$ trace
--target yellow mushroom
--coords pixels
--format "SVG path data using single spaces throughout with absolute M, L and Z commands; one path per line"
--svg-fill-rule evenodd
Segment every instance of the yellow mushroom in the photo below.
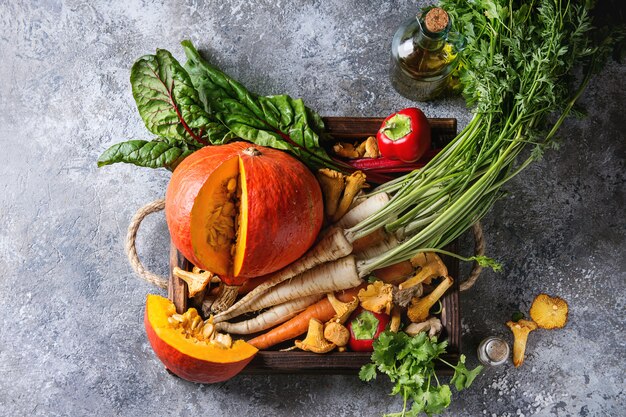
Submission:
M 348 211 L 355 197 L 362 189 L 367 187 L 366 176 L 362 171 L 355 171 L 349 176 L 345 178 L 345 187 L 343 196 L 335 212 L 331 217 L 332 221 L 335 222 L 341 219 Z
M 209 283 L 214 275 L 211 272 L 205 271 L 197 273 L 186 271 L 178 267 L 174 267 L 173 274 L 177 277 L 185 281 L 188 285 L 189 297 L 193 297 L 203 291 Z
M 357 308 L 360 300 L 356 297 L 350 302 L 342 302 L 335 297 L 334 293 L 329 293 L 327 296 L 328 300 L 334 309 L 336 314 L 331 320 L 342 324 L 347 320 L 352 312 Z
M 505 324 L 512 330 L 514 336 L 513 353 L 513 363 L 516 368 L 523 364 L 525 351 L 528 335 L 530 332 L 537 329 L 537 324 L 532 321 L 522 319 L 516 322 L 509 321 Z
M 447 268 L 439 256 L 432 252 L 426 253 L 419 253 L 410 260 L 412 265 L 415 267 L 419 267 L 420 269 L 415 275 L 399 285 L 400 290 L 406 289 L 421 283 L 429 284 L 433 278 L 448 276 L 448 272 Z
M 417 323 L 424 321 L 428 318 L 430 309 L 452 285 L 454 281 L 451 277 L 447 276 L 442 280 L 432 292 L 421 298 L 413 298 L 407 312 L 408 317 L 412 322 Z
M 356 159 L 362 157 L 363 155 L 359 148 L 355 148 L 355 146 L 349 143 L 339 142 L 333 145 L 333 150 L 335 154 L 341 157 L 352 159 Z
M 441 322 L 439 318 L 434 317 L 430 317 L 429 319 L 420 323 L 412 323 L 406 327 L 405 331 L 409 336 L 414 336 L 421 332 L 428 332 L 429 338 L 438 335 L 441 331 L 443 327 Z
M 395 306 L 394 306 L 391 313 L 391 318 L 389 330 L 392 332 L 396 333 L 399 331 L 401 323 L 401 311 L 399 307 Z
M 312 318 L 309 322 L 308 332 L 304 340 L 296 340 L 294 345 L 298 348 L 305 351 L 309 351 L 315 353 L 327 353 L 334 349 L 336 345 L 328 341 L 324 337 L 324 331 L 322 322 L 316 319 Z
M 324 327 L 324 338 L 330 342 L 340 347 L 346 346 L 350 338 L 350 331 L 343 325 L 337 322 L 329 321 Z
M 203 274 L 208 272 L 210 271 L 206 271 L 195 266 L 194 265 L 191 272 L 197 274 Z M 221 280 L 218 275 L 212 274 L 210 282 L 212 284 L 219 283 L 222 281 Z
M 558 297 L 551 297 L 545 294 L 539 294 L 533 302 L 530 311 L 530 316 L 537 326 L 544 329 L 552 329 L 564 327 L 567 321 L 568 311 L 568 305 L 566 301 Z
M 359 146 L 360 149 L 362 145 L 364 149 L 363 157 L 368 158 L 378 158 L 380 155 L 379 150 L 375 136 L 371 136 Z
M 318 170 L 317 177 L 319 183 L 324 197 L 324 203 L 325 213 L 327 217 L 332 217 L 335 213 L 337 209 L 341 195 L 345 187 L 345 176 L 340 172 L 325 168 Z
M 369 285 L 366 289 L 361 289 L 358 294 L 358 298 L 362 307 L 367 310 L 377 313 L 384 313 L 388 315 L 390 314 L 392 308 L 393 292 L 393 285 L 384 283 L 381 281 L 375 281 L 374 283 Z

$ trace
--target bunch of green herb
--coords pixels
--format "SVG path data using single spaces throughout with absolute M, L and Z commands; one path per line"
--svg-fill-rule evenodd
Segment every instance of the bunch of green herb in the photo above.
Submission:
M 320 136 L 324 134 L 324 125 L 320 116 L 304 105 L 302 99 L 294 99 L 286 95 L 260 96 L 251 93 L 242 85 L 202 58 L 190 41 L 182 41 L 188 60 L 184 67 L 167 50 L 157 50 L 156 54 L 143 56 L 132 66 L 130 79 L 133 94 L 139 112 L 148 130 L 157 137 L 151 140 L 131 140 L 113 145 L 101 155 L 98 161 L 99 166 L 122 162 L 153 168 L 163 167 L 172 169 L 188 155 L 203 146 L 222 144 L 238 138 L 260 145 L 287 151 L 300 159 L 313 169 L 323 167 L 337 168 L 335 164 L 320 145 Z
M 441 355 L 445 353 L 447 342 L 438 343 L 436 337 L 429 338 L 426 333 L 420 333 L 412 338 L 405 333 L 385 331 L 374 343 L 373 362 L 362 367 L 359 374 L 360 380 L 369 381 L 375 378 L 377 371 L 387 375 L 394 384 L 392 395 L 401 395 L 403 399 L 403 410 L 398 413 L 385 414 L 386 417 L 405 416 L 409 417 L 418 415 L 423 412 L 429 415 L 439 413 L 449 406 L 451 399 L 451 390 L 448 384 L 442 384 L 436 374 L 435 369 L 436 362 L 440 361 L 456 371 L 450 382 L 460 391 L 470 386 L 474 380 L 481 372 L 482 365 L 470 371 L 465 367 L 465 356 L 461 355 L 458 365 L 453 365 L 442 359 Z
M 454 240 L 486 214 L 496 200 L 505 194 L 501 187 L 532 162 L 540 158 L 546 149 L 557 148 L 556 133 L 585 88 L 592 73 L 597 70 L 609 52 L 612 39 L 608 38 L 604 43 L 594 46 L 591 40 L 591 22 L 583 1 L 555 0 L 515 1 L 511 0 L 444 0 L 440 3 L 451 15 L 456 29 L 466 37 L 467 45 L 460 59 L 460 76 L 464 96 L 474 115 L 468 126 L 423 168 L 381 186 L 377 191 L 390 193 L 393 197 L 388 205 L 348 231 L 349 240 L 353 241 L 383 227 L 404 239 L 399 246 L 381 255 L 364 261 L 361 269 L 370 271 L 408 259 L 419 252 L 438 251 Z M 583 69 L 584 75 L 577 87 L 572 82 L 577 69 Z M 480 263 L 494 267 L 498 265 L 485 258 L 479 258 Z

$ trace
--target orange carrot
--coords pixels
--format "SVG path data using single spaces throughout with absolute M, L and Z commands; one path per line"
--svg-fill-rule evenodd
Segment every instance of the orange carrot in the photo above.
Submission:
M 379 228 L 373 232 L 363 237 L 352 242 L 353 249 L 353 253 L 358 253 L 383 241 L 388 237 L 384 229 L 385 228 Z
M 398 284 L 402 282 L 409 277 L 414 273 L 414 269 L 412 265 L 409 261 L 404 261 L 399 263 L 373 271 L 373 275 L 379 279 L 386 283 L 393 284 Z
M 266 349 L 279 343 L 298 337 L 307 331 L 310 319 L 314 318 L 324 322 L 328 321 L 335 315 L 335 311 L 332 306 L 327 297 L 310 306 L 305 310 L 281 325 L 274 328 L 266 333 L 247 341 L 250 344 L 261 350 Z M 361 285 L 336 294 L 337 299 L 343 302 L 348 302 L 353 300 L 357 295 L 359 290 L 365 287 Z

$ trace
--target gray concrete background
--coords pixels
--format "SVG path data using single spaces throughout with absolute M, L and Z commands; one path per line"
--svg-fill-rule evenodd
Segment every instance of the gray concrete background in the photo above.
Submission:
M 122 2 L 65 0 L 19 1 L 0 0 L 0 191 L 0 415 L 78 415 L 333 416 L 375 416 L 401 409 L 400 399 L 387 396 L 391 386 L 382 379 L 370 384 L 360 383 L 356 376 L 272 376 L 238 377 L 225 383 L 203 387 L 168 376 L 148 345 L 142 323 L 145 294 L 158 291 L 134 276 L 123 255 L 123 237 L 130 218 L 138 206 L 163 196 L 169 173 L 120 165 L 97 170 L 96 158 L 108 145 L 130 138 L 149 138 L 134 105 L 128 80 L 130 65 L 141 55 L 164 47 L 182 59 L 178 41 L 189 37 L 222 68 L 261 94 L 287 93 L 303 99 L 323 115 L 383 116 L 410 103 L 394 93 L 386 78 L 389 42 L 396 27 L 418 8 L 414 2 L 294 1 L 187 1 L 129 0 Z M 448 415 L 624 416 L 625 290 L 625 118 L 624 65 L 611 64 L 592 81 L 582 100 L 589 117 L 567 122 L 562 129 L 563 145 L 509 184 L 510 197 L 498 202 L 484 222 L 489 254 L 504 262 L 504 273 L 485 273 L 473 289 L 462 295 L 463 344 L 472 364 L 477 341 L 491 333 L 509 335 L 503 324 L 517 308 L 526 311 L 537 292 L 560 295 L 570 302 L 570 323 L 564 330 L 531 334 L 526 362 L 519 370 L 509 365 L 485 372 L 470 389 L 454 396 Z M 146 220 L 138 245 L 140 254 L 151 269 L 164 274 L 167 268 L 168 235 L 162 214 Z M 470 119 L 461 100 L 451 99 L 422 106 L 429 117 L 457 117 L 462 126 Z

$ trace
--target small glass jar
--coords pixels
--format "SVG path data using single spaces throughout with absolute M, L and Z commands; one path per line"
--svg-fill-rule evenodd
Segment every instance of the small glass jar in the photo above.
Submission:
M 477 352 L 478 358 L 481 363 L 486 366 L 497 366 L 506 362 L 509 356 L 509 352 L 510 352 L 508 343 L 504 339 L 494 336 L 483 339 L 478 347 Z
M 393 86 L 402 96 L 415 101 L 426 101 L 434 99 L 443 93 L 446 89 L 450 76 L 458 64 L 458 54 L 464 46 L 464 38 L 457 33 L 450 31 L 453 22 L 446 11 L 438 7 L 431 7 L 423 10 L 421 14 L 402 25 L 396 32 L 392 41 L 390 71 L 390 79 Z

